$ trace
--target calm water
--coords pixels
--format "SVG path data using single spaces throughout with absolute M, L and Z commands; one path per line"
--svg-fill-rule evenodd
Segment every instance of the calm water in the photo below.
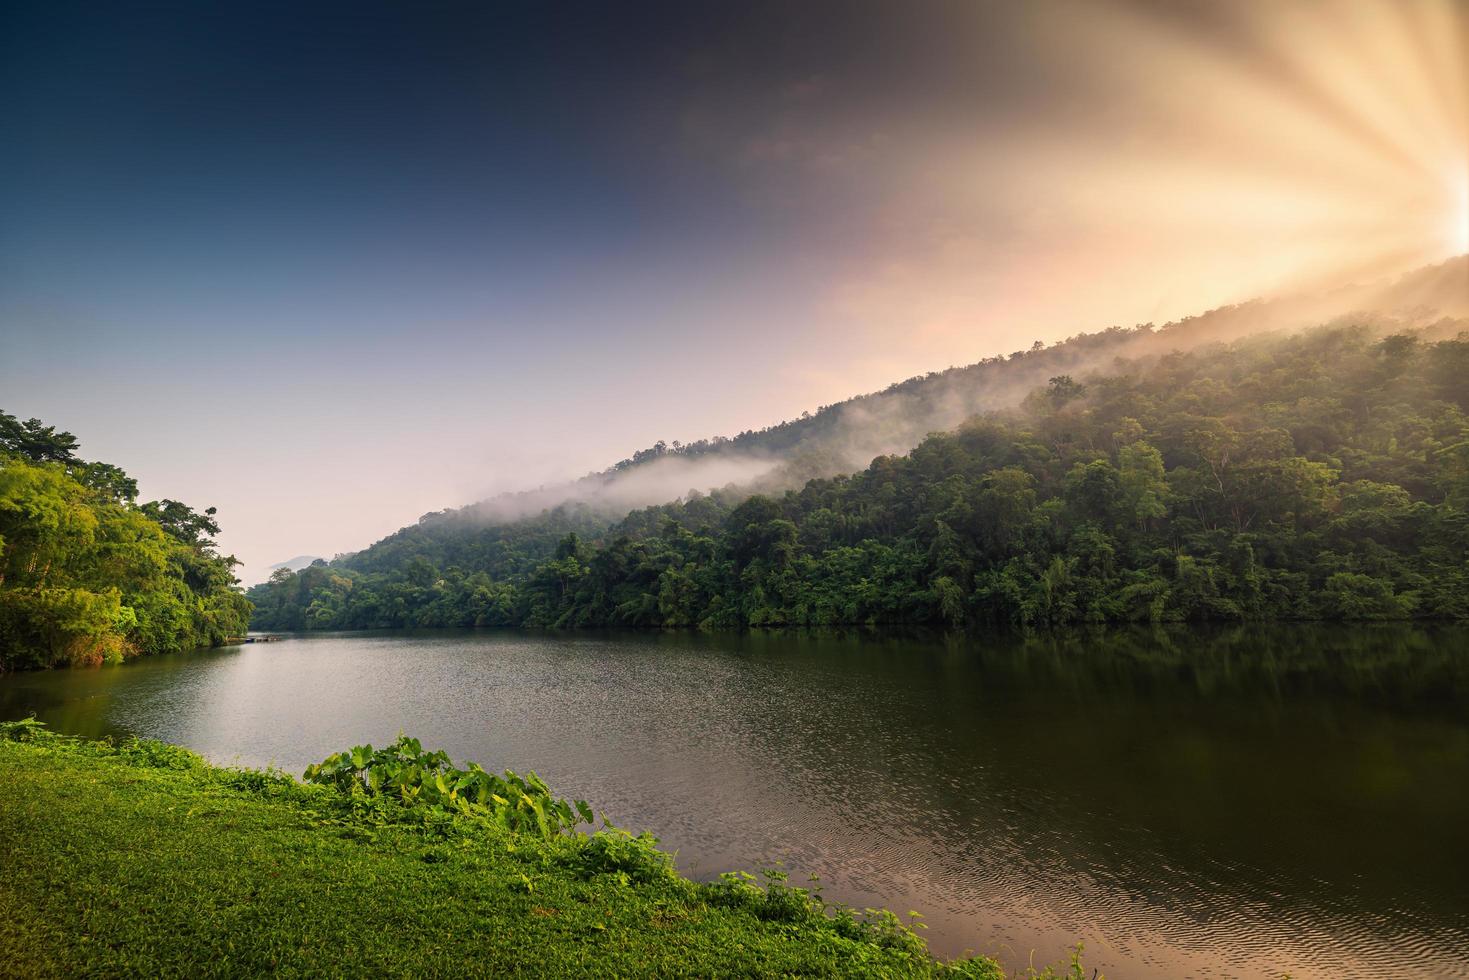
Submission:
M 490 632 L 323 635 L 99 669 L 0 677 L 0 717 L 35 713 L 58 729 L 87 734 L 134 732 L 186 744 L 217 761 L 300 769 L 353 742 L 389 742 L 401 729 L 492 768 L 536 769 L 561 794 L 586 797 L 623 827 L 653 830 L 693 876 L 783 864 L 796 880 L 818 873 L 830 898 L 922 912 L 937 951 L 985 950 L 1011 963 L 1054 960 L 1076 939 L 1113 979 L 1200 977 L 1469 977 L 1469 630 L 1307 628 L 1262 631 L 1096 634 L 1041 641 L 623 635 L 540 636 Z

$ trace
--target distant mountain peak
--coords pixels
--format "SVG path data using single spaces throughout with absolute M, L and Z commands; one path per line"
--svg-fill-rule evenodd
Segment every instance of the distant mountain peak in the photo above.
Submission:
M 298 571 L 311 565 L 314 561 L 322 560 L 319 556 L 307 555 L 298 555 L 284 561 L 273 564 L 268 567 L 268 571 L 272 572 L 284 568 L 294 571 Z

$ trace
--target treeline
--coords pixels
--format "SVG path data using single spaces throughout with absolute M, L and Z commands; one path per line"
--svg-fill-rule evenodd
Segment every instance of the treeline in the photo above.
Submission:
M 114 662 L 136 655 L 180 651 L 221 643 L 228 636 L 245 632 L 252 606 L 236 586 L 233 558 L 219 555 L 211 536 L 218 533 L 214 507 L 198 513 L 183 503 L 167 499 L 139 504 L 137 483 L 116 465 L 78 459 L 76 437 L 32 419 L 22 421 L 0 411 L 0 670 Z
M 1325 297 L 1299 296 L 1234 304 L 1157 326 L 1150 323 L 1077 334 L 1049 346 L 1037 341 L 1027 349 L 909 378 L 876 392 L 858 395 L 768 427 L 687 443 L 659 441 L 587 479 L 603 478 L 671 456 L 694 458 L 728 451 L 780 458 L 788 463 L 806 457 L 799 469 L 815 469 L 814 477 L 857 469 L 857 465 L 831 470 L 829 463 L 848 458 L 856 447 L 899 444 L 904 452 L 928 432 L 949 430 L 970 416 L 1008 405 L 1016 389 L 1027 390 L 1049 377 L 1087 370 L 1118 357 L 1136 358 L 1211 343 L 1225 343 L 1273 329 L 1295 329 L 1327 321 L 1355 309 L 1388 310 L 1425 325 L 1444 317 L 1469 315 L 1469 255 L 1407 273 L 1394 283 L 1343 288 Z M 875 452 L 858 461 L 864 465 Z
M 1106 376 L 1056 376 L 1012 411 L 984 414 L 951 433 L 932 435 L 905 457 L 881 457 L 857 475 L 817 480 L 779 497 L 714 494 L 636 512 L 607 530 L 590 531 L 564 510 L 506 528 L 395 535 L 394 560 L 385 563 L 376 548 L 340 562 L 282 574 L 253 591 L 259 628 L 343 628 L 482 625 L 743 627 L 897 624 L 1053 626 L 1080 621 L 1469 618 L 1469 337 L 1430 342 L 1408 332 L 1382 337 L 1367 328 L 1335 326 L 1292 336 L 1267 336 L 1134 362 L 1119 361 Z M 498 542 L 489 550 L 465 547 L 487 535 Z
M 953 430 L 969 418 L 1010 407 L 1027 392 L 1055 376 L 1079 376 L 1123 358 L 1139 359 L 1213 343 L 1225 343 L 1269 330 L 1303 329 L 1357 310 L 1384 311 L 1371 317 L 1426 330 L 1438 340 L 1456 317 L 1469 316 L 1469 256 L 1413 271 L 1393 283 L 1350 287 L 1322 296 L 1283 297 L 1222 307 L 1159 326 L 1149 323 L 1078 334 L 1048 346 L 1039 342 L 1010 354 L 990 356 L 968 365 L 920 375 L 764 428 L 685 443 L 659 441 L 603 470 L 572 481 L 497 496 L 462 508 L 423 515 L 419 526 L 447 521 L 446 533 L 475 535 L 477 528 L 514 523 L 570 500 L 586 505 L 576 517 L 596 534 L 634 508 L 665 502 L 690 486 L 702 490 L 737 482 L 744 494 L 780 495 L 809 481 L 862 470 L 876 456 L 908 452 L 930 433 Z

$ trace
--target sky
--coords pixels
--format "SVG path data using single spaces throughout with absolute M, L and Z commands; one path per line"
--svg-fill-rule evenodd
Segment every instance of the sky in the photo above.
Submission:
M 1452 0 L 1000 2 L 482 3 L 78 3 L 50 0 L 0 9 L 0 409 L 74 431 L 84 456 L 120 464 L 139 480 L 144 495 L 219 507 L 222 543 L 253 582 L 276 560 L 357 550 L 424 513 L 595 471 L 660 439 L 685 441 L 761 427 L 909 376 L 1116 324 L 1164 321 L 1252 297 L 1386 276 L 1469 250 L 1469 7 Z

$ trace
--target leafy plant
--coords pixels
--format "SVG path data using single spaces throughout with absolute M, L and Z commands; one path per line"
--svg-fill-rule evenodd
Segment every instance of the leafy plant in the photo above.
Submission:
M 672 856 L 657 849 L 658 839 L 649 833 L 634 835 L 624 830 L 609 825 L 602 830 L 589 836 L 579 854 L 581 869 L 585 878 L 599 874 L 621 874 L 631 881 L 644 882 L 675 877 Z
M 49 730 L 44 723 L 33 716 L 10 722 L 0 722 L 0 740 L 23 742 L 45 742 L 54 741 L 63 737 Z
M 422 808 L 437 814 L 460 814 L 483 817 L 511 832 L 535 834 L 547 838 L 593 820 L 593 814 L 587 802 L 559 800 L 533 771 L 523 776 L 509 769 L 497 776 L 472 762 L 464 769 L 455 767 L 445 751 L 425 751 L 418 739 L 402 735 L 392 745 L 378 750 L 369 744 L 338 752 L 305 769 L 305 782 L 329 786 L 347 794 L 391 798 L 407 808 Z

